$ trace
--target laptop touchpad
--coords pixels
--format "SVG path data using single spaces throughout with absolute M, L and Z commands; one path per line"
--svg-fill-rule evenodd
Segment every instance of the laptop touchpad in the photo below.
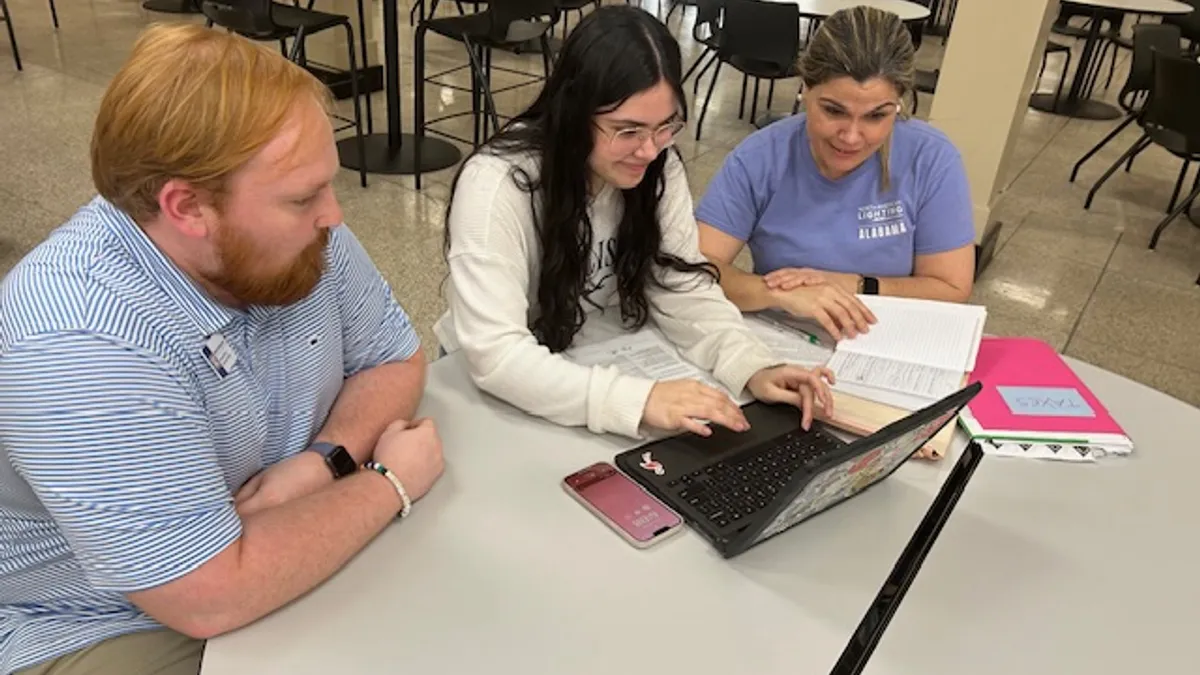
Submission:
M 706 438 L 690 433 L 684 433 L 659 442 L 659 449 L 673 455 L 683 455 L 699 463 L 705 463 L 762 444 L 799 428 L 800 412 L 796 407 L 787 405 L 771 405 L 755 402 L 744 407 L 743 412 L 752 428 L 745 432 L 735 432 L 715 423 L 708 424 L 713 434 Z

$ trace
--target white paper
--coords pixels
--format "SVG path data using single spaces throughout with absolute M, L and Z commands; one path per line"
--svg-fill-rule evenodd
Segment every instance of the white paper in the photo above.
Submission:
M 902 410 L 915 411 L 922 409 L 936 402 L 938 399 L 931 399 L 911 394 L 882 389 L 867 385 L 839 380 L 832 388 L 836 391 L 851 395 L 866 400 L 888 405 Z
M 566 357 L 578 364 L 587 366 L 602 365 L 616 366 L 622 374 L 659 381 L 678 379 L 696 379 L 722 392 L 739 402 L 746 402 L 735 397 L 708 373 L 682 358 L 678 351 L 655 332 L 645 330 L 634 333 L 627 333 L 596 343 L 572 348 L 565 353 Z
M 954 393 L 960 388 L 963 372 L 938 368 L 884 358 L 837 351 L 830 360 L 828 366 L 835 374 L 838 381 L 866 385 L 880 389 L 904 393 L 937 400 Z
M 785 362 L 810 367 L 824 365 L 833 353 L 831 348 L 813 344 L 803 335 L 778 326 L 765 319 L 750 315 L 746 317 L 746 323 L 755 334 L 771 349 L 774 354 Z
M 877 320 L 868 333 L 839 342 L 837 352 L 880 357 L 963 373 L 972 369 L 986 315 L 985 307 L 880 296 L 858 296 L 875 313 Z

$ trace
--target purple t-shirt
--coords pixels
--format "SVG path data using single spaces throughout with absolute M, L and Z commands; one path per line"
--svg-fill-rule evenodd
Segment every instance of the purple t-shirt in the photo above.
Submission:
M 915 255 L 939 253 L 972 244 L 975 236 L 969 186 L 959 152 L 942 132 L 919 120 L 897 120 L 891 140 L 890 189 L 881 193 L 881 167 L 878 155 L 874 155 L 849 174 L 834 182 L 821 175 L 812 156 L 804 113 L 771 124 L 747 137 L 729 154 L 698 205 L 695 218 L 749 244 L 757 275 L 785 267 L 800 267 L 884 277 L 911 276 Z

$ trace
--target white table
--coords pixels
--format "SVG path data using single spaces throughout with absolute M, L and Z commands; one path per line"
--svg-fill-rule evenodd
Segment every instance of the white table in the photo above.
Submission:
M 796 4 L 802 17 L 817 18 L 825 18 L 840 10 L 862 5 L 874 7 L 897 14 L 902 21 L 910 21 L 926 19 L 930 14 L 929 8 L 916 3 L 905 0 L 770 0 L 777 2 Z
M 1195 648 L 1200 629 L 1200 474 L 1200 410 L 1090 365 L 1071 363 L 1138 444 L 1133 456 L 1096 465 L 1061 465 L 985 456 L 864 672 L 868 675 L 1025 675 L 1165 673 L 1197 673 Z
M 202 675 L 262 674 L 449 673 L 592 674 L 633 673 L 750 673 L 760 675 L 828 672 L 953 465 L 952 460 L 910 463 L 876 488 L 731 560 L 724 560 L 691 531 L 643 552 L 630 547 L 560 490 L 560 478 L 596 460 L 608 460 L 632 443 L 539 421 L 479 392 L 466 375 L 457 354 L 433 363 L 421 413 L 439 420 L 447 458 L 446 474 L 406 520 L 389 528 L 344 570 L 300 601 L 245 629 L 208 642 Z

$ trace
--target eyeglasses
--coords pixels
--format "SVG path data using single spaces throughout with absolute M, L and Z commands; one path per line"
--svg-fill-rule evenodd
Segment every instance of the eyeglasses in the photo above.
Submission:
M 613 151 L 626 152 L 633 152 L 644 145 L 646 141 L 652 139 L 656 147 L 660 150 L 667 148 L 674 144 L 675 138 L 686 126 L 685 122 L 677 119 L 654 129 L 646 127 L 629 127 L 613 131 L 606 129 L 598 123 L 594 123 L 603 133 L 609 137 L 610 146 Z

